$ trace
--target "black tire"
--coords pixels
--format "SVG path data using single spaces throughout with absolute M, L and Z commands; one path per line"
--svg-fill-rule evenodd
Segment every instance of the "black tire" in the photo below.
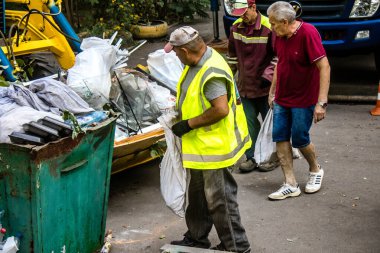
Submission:
M 60 67 L 53 53 L 49 52 L 40 52 L 38 53 L 30 54 L 30 55 L 23 57 L 23 59 L 27 65 L 28 65 L 33 68 L 33 74 L 27 73 L 29 79 L 32 80 L 45 77 L 48 76 L 59 73 Z

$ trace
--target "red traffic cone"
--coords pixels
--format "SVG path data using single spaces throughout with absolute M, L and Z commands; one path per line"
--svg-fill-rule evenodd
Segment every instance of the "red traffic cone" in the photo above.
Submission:
M 371 115 L 376 116 L 380 116 L 380 81 L 379 84 L 378 92 L 376 105 L 371 111 Z

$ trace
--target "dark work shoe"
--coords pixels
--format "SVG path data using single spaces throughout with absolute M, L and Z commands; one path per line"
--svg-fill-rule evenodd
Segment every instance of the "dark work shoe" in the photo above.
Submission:
M 183 240 L 173 241 L 170 243 L 173 245 L 183 246 L 190 247 L 202 248 L 206 249 L 210 248 L 211 244 L 210 243 L 206 244 L 198 242 L 192 239 L 185 236 Z
M 248 159 L 248 160 L 240 164 L 239 168 L 240 172 L 245 173 L 251 172 L 251 171 L 255 170 L 258 166 L 254 159 Z
M 223 245 L 221 242 L 220 244 L 219 244 L 215 246 L 210 248 L 212 250 L 224 251 L 228 251 Z M 241 251 L 237 252 L 240 253 L 250 253 L 251 251 L 251 250 L 249 247 L 248 249 Z
M 211 249 L 213 250 L 226 251 L 226 249 L 222 244 L 221 242 L 220 244 L 219 244 L 215 246 L 210 248 Z

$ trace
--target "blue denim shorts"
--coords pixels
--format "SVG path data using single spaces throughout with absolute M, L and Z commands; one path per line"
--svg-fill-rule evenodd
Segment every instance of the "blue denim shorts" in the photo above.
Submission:
M 273 128 L 272 137 L 274 142 L 290 141 L 291 137 L 292 146 L 295 148 L 300 148 L 305 147 L 310 144 L 310 139 L 309 132 L 313 121 L 313 117 L 315 105 L 309 107 L 303 108 L 292 108 L 284 107 L 275 103 L 274 102 L 273 113 Z

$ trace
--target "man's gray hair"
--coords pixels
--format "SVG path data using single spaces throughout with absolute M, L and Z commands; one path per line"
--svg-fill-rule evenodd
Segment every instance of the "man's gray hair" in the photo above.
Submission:
M 286 20 L 290 23 L 292 23 L 295 19 L 296 21 L 296 12 L 291 5 L 287 2 L 282 1 L 278 1 L 269 6 L 268 10 L 267 8 L 267 13 L 268 17 L 270 14 L 275 20 L 279 21 Z
M 198 37 L 188 43 L 180 47 L 184 47 L 186 48 L 192 52 L 194 53 L 198 52 L 202 44 L 204 44 L 204 41 L 201 36 L 196 36 Z

